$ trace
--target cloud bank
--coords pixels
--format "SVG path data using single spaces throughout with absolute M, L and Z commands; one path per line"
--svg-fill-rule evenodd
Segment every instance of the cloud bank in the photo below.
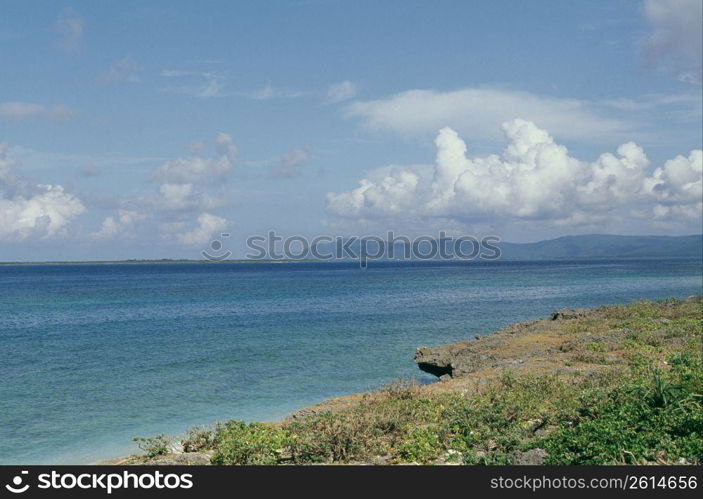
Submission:
M 44 238 L 52 237 L 62 234 L 73 219 L 84 212 L 85 208 L 79 199 L 64 191 L 63 187 L 44 184 L 33 184 L 14 173 L 16 163 L 7 151 L 7 145 L 0 141 L 0 241 L 21 241 L 33 236 Z
M 496 139 L 500 124 L 517 116 L 539 116 L 538 125 L 548 129 L 558 130 L 561 138 L 580 140 L 601 139 L 623 134 L 629 127 L 627 123 L 601 116 L 593 111 L 590 103 L 576 99 L 567 99 L 539 96 L 528 92 L 485 88 L 467 88 L 453 91 L 408 90 L 381 100 L 353 102 L 347 108 L 347 115 L 361 119 L 367 128 L 394 132 L 403 135 L 414 135 L 432 133 L 444 126 L 449 126 L 463 134 L 472 136 L 476 139 Z
M 99 230 L 92 234 L 92 238 L 98 240 L 132 237 L 143 222 L 150 222 L 148 227 L 153 227 L 152 222 L 156 222 L 161 237 L 186 245 L 206 244 L 213 233 L 222 231 L 227 227 L 228 220 L 209 212 L 222 207 L 226 204 L 223 187 L 238 158 L 238 150 L 231 136 L 221 132 L 214 141 L 214 155 L 209 156 L 205 153 L 203 144 L 199 144 L 191 156 L 166 161 L 154 170 L 149 180 L 158 184 L 155 193 L 137 199 L 125 200 L 121 209 L 104 219 Z
M 11 102 L 0 102 L 0 118 L 17 121 L 22 121 L 36 119 L 44 119 L 52 121 L 65 121 L 74 117 L 76 112 L 68 106 L 62 105 L 46 106 L 34 103 L 13 101 Z
M 528 121 L 516 119 L 501 125 L 508 144 L 502 153 L 476 158 L 467 157 L 467 145 L 451 127 L 442 128 L 435 140 L 437 151 L 435 165 L 410 167 L 393 166 L 374 171 L 354 189 L 343 193 L 327 195 L 327 210 L 336 216 L 349 219 L 400 218 L 448 218 L 467 222 L 485 219 L 511 221 L 535 221 L 567 226 L 575 226 L 600 223 L 618 218 L 648 218 L 652 220 L 700 220 L 703 208 L 702 197 L 703 154 L 701 150 L 692 150 L 687 156 L 679 155 L 650 172 L 650 163 L 642 148 L 632 142 L 623 143 L 615 153 L 604 153 L 591 163 L 574 158 L 543 129 Z
M 699 0 L 645 0 L 643 8 L 645 17 L 651 27 L 651 31 L 646 40 L 646 50 L 648 58 L 655 65 L 673 74 L 681 81 L 701 85 L 702 73 L 703 47 L 703 2 Z

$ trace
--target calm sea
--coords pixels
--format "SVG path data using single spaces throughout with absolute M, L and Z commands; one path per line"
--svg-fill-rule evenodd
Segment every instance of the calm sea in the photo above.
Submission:
M 541 317 L 560 307 L 584 307 L 702 293 L 701 260 L 603 260 L 595 261 L 456 263 L 372 263 L 366 271 L 351 263 L 239 264 L 175 264 L 0 266 L 0 463 L 85 463 L 133 452 L 132 437 L 161 433 L 180 434 L 189 426 L 227 419 L 275 420 L 298 408 L 329 397 L 376 388 L 401 376 L 427 381 L 412 362 L 415 347 L 457 341 L 493 331 L 509 323 Z

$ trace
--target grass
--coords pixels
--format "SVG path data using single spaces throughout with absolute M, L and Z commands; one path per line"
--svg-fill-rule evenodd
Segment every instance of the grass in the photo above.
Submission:
M 387 464 L 412 463 L 515 464 L 529 450 L 540 449 L 545 464 L 701 464 L 703 457 L 703 369 L 701 359 L 702 304 L 666 300 L 658 302 L 640 302 L 627 306 L 603 307 L 590 316 L 565 322 L 562 346 L 553 351 L 563 369 L 541 372 L 504 370 L 483 380 L 475 389 L 453 388 L 438 390 L 403 381 L 365 395 L 342 411 L 323 411 L 275 424 L 229 421 L 212 429 L 195 429 L 182 443 L 185 451 L 210 452 L 212 465 L 269 464 L 368 463 Z M 147 448 L 146 462 L 168 446 L 157 437 L 157 444 Z

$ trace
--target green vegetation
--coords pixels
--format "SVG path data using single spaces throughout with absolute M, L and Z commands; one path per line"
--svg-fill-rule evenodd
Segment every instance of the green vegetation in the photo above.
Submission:
M 154 458 L 168 453 L 171 447 L 171 440 L 163 434 L 161 434 L 154 437 L 136 437 L 132 440 L 137 443 L 138 447 L 143 451 L 148 458 Z
M 216 428 L 213 445 L 215 452 L 212 458 L 212 463 L 220 465 L 245 465 L 249 464 L 270 465 L 278 463 L 286 448 L 294 444 L 290 437 L 290 433 L 285 429 L 259 423 L 247 423 L 232 420 L 220 425 Z
M 701 355 L 701 333 L 703 322 L 701 303 L 667 300 L 659 302 L 640 302 L 627 306 L 602 308 L 588 316 L 564 322 L 563 345 L 553 350 L 561 368 L 543 372 L 536 370 L 508 370 L 479 377 L 484 383 L 443 383 L 422 387 L 403 381 L 373 393 L 364 394 L 343 410 L 314 412 L 277 424 L 245 423 L 231 420 L 211 430 L 193 430 L 183 443 L 185 451 L 209 451 L 213 464 L 409 463 L 516 464 L 532 450 L 546 464 L 647 464 L 701 463 L 703 458 L 703 369 Z M 162 454 L 161 435 L 143 447 L 149 457 Z

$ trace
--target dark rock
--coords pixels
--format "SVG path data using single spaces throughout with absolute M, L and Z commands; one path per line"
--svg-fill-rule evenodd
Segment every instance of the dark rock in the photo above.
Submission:
M 582 309 L 561 309 L 556 311 L 551 314 L 551 320 L 563 320 L 576 319 L 587 315 L 587 311 Z
M 451 363 L 451 359 L 446 351 L 440 348 L 419 347 L 416 351 L 414 360 L 418 365 L 421 370 L 440 378 L 447 375 L 451 377 L 453 373 L 453 368 Z

